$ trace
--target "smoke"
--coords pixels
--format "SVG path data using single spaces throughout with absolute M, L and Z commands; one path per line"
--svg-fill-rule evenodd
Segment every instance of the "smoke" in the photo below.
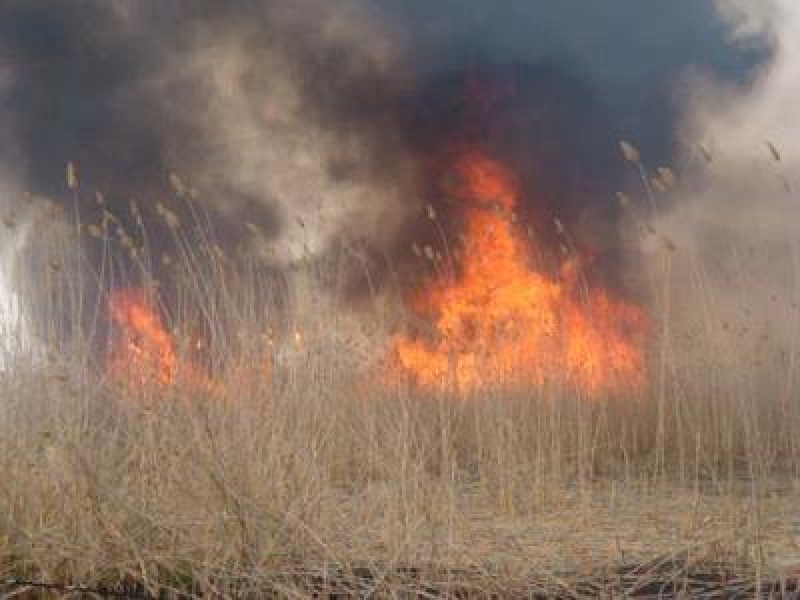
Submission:
M 670 153 L 674 118 L 669 89 L 675 76 L 697 58 L 725 77 L 743 78 L 758 58 L 757 53 L 733 51 L 724 41 L 720 24 L 706 6 L 684 0 L 642 4 L 626 0 L 612 9 L 586 8 L 585 3 L 508 2 L 501 8 L 485 2 L 386 2 L 301 0 L 288 6 L 279 2 L 176 2 L 41 1 L 9 0 L 0 9 L 0 51 L 4 72 L 12 81 L 3 104 L 12 132 L 16 156 L 7 158 L 31 190 L 55 196 L 63 192 L 63 164 L 76 161 L 88 196 L 100 189 L 121 209 L 134 196 L 147 207 L 169 192 L 167 182 L 170 171 L 189 177 L 223 225 L 250 221 L 263 228 L 280 263 L 291 263 L 307 250 L 322 253 L 344 228 L 357 231 L 374 242 L 387 241 L 411 210 L 424 204 L 416 198 L 416 167 L 424 160 L 419 151 L 420 115 L 441 86 L 476 68 L 488 73 L 512 66 L 522 73 L 523 101 L 535 105 L 534 93 L 583 122 L 570 130 L 567 116 L 557 116 L 564 128 L 541 129 L 547 119 L 515 118 L 519 137 L 570 137 L 569 151 L 549 161 L 564 164 L 583 139 L 594 140 L 579 161 L 608 162 L 600 147 L 613 148 L 616 136 L 633 137 L 648 150 L 664 158 Z M 445 121 L 459 101 L 457 90 L 433 117 Z M 522 115 L 522 102 L 497 108 Z
M 165 293 L 170 293 L 171 277 L 158 258 L 174 250 L 161 206 L 167 206 L 189 230 L 196 215 L 213 223 L 215 238 L 224 249 L 260 259 L 266 269 L 283 271 L 290 289 L 289 298 L 301 312 L 299 297 L 324 293 L 304 286 L 301 266 L 322 259 L 344 239 L 356 243 L 366 240 L 375 249 L 387 248 L 416 203 L 414 164 L 402 138 L 397 111 L 409 87 L 409 71 L 391 31 L 363 1 L 349 0 L 333 5 L 325 1 L 220 3 L 205 0 L 194 3 L 149 1 L 135 3 L 92 0 L 76 5 L 68 0 L 37 2 L 12 0 L 0 6 L 0 54 L 6 86 L 0 94 L 11 153 L 0 155 L 0 162 L 15 172 L 19 188 L 52 197 L 73 213 L 73 202 L 88 230 L 107 222 L 106 210 L 136 239 L 138 215 L 129 208 L 133 199 L 146 224 L 148 244 Z M 19 273 L 48 271 L 49 256 L 7 244 L 9 269 Z M 42 301 L 51 291 L 33 290 L 26 295 L 32 314 L 47 313 Z M 65 163 L 77 164 L 78 191 L 66 190 Z M 87 249 L 101 265 L 104 245 L 87 237 Z M 103 283 L 85 292 L 91 296 L 103 292 Z M 90 313 L 103 300 L 84 302 Z M 96 202 L 96 192 L 103 193 L 103 204 Z M 40 245 L 42 234 L 30 240 Z M 85 316 L 90 327 L 96 317 Z M 8 321 L 15 315 L 0 313 Z
M 168 175 L 173 172 L 189 179 L 223 230 L 229 226 L 241 240 L 243 222 L 253 223 L 263 229 L 277 263 L 288 264 L 307 254 L 324 253 L 334 237 L 347 228 L 375 239 L 390 233 L 404 212 L 408 161 L 392 133 L 391 112 L 395 96 L 402 92 L 403 68 L 386 30 L 356 1 L 336 5 L 307 0 L 297 3 L 242 3 L 222 9 L 214 2 L 83 3 L 10 1 L 0 11 L 2 50 L 14 71 L 14 86 L 9 103 L 24 170 L 30 184 L 51 195 L 63 190 L 63 166 L 68 159 L 77 162 L 88 197 L 95 188 L 109 195 L 112 206 L 121 208 L 133 197 L 150 209 L 168 193 Z
M 772 31 L 770 12 L 714 14 L 711 4 L 685 0 L 624 0 L 595 8 L 579 0 L 555 3 L 514 0 L 500 4 L 475 0 L 422 1 L 360 0 L 237 1 L 121 0 L 5 0 L 0 8 L 0 169 L 12 190 L 48 195 L 71 210 L 76 197 L 84 222 L 99 223 L 106 208 L 127 227 L 136 228 L 129 202 L 135 198 L 147 221 L 156 223 L 149 240 L 158 255 L 171 239 L 165 226 L 158 234 L 159 202 L 170 206 L 182 220 L 191 220 L 188 197 L 209 215 L 223 247 L 239 247 L 287 273 L 309 260 L 324 259 L 344 240 L 359 240 L 377 251 L 409 253 L 410 241 L 434 232 L 420 209 L 431 202 L 443 216 L 437 154 L 447 142 L 459 137 L 476 138 L 517 170 L 531 202 L 522 217 L 547 227 L 554 216 L 615 248 L 617 216 L 608 202 L 625 182 L 614 153 L 619 138 L 634 139 L 653 160 L 668 162 L 673 156 L 680 116 L 674 88 L 684 70 L 698 63 L 719 83 L 696 86 L 692 114 L 701 122 L 706 99 L 728 85 L 739 93 L 766 56 L 763 31 Z M 479 115 L 469 85 L 485 81 L 491 101 Z M 65 163 L 75 162 L 80 184 L 77 196 L 66 190 Z M 745 44 L 726 38 L 734 21 L 740 38 L 759 41 Z M 98 207 L 94 192 L 102 192 L 107 202 Z
M 24 222 L 17 225 L 10 221 L 13 217 L 10 211 L 11 202 L 10 198 L 18 193 L 13 189 L 4 176 L 0 173 L 0 208 L 3 212 L 3 219 L 7 223 L 0 234 L 0 368 L 6 367 L 11 357 L 30 344 L 30 332 L 20 306 L 20 299 L 14 284 L 16 259 L 29 234 L 29 228 Z
M 209 140 L 202 157 L 173 144 L 172 155 L 183 155 L 183 166 L 189 173 L 201 173 L 198 183 L 217 199 L 217 212 L 229 220 L 246 218 L 265 230 L 269 251 L 285 264 L 325 254 L 337 237 L 347 234 L 372 240 L 388 239 L 407 216 L 413 196 L 413 171 L 408 149 L 403 147 L 392 112 L 405 90 L 405 69 L 384 27 L 355 2 L 334 6 L 321 1 L 288 5 L 268 4 L 254 15 L 248 10 L 238 18 L 223 17 L 224 26 L 204 20 L 192 28 L 185 55 L 175 57 L 167 72 L 201 82 L 201 95 L 208 100 L 193 104 L 187 127 Z M 176 78 L 169 78 L 153 96 L 166 99 Z M 171 107 L 184 114 L 186 107 L 181 101 Z
M 3 225 L 0 229 L 0 369 L 7 368 L 14 356 L 26 349 L 30 349 L 31 339 L 30 330 L 20 305 L 20 298 L 14 283 L 18 255 L 29 236 L 30 228 L 26 218 L 18 219 L 13 209 L 15 202 L 21 195 L 17 174 L 11 169 L 14 145 L 7 133 L 11 127 L 4 117 L 6 113 L 5 106 L 0 102 L 0 215 Z M 7 98 L 7 93 L 13 82 L 13 72 L 10 65 L 0 63 L 0 99 Z
M 773 369 L 767 379 L 775 383 L 781 368 L 794 364 L 798 325 L 800 239 L 798 235 L 797 199 L 800 188 L 800 141 L 794 133 L 799 123 L 796 107 L 800 101 L 800 6 L 790 0 L 777 0 L 756 3 L 720 0 L 716 7 L 727 22 L 732 40 L 743 47 L 769 44 L 772 56 L 749 83 L 736 85 L 696 70 L 685 78 L 685 114 L 682 126 L 684 184 L 669 204 L 662 204 L 655 228 L 658 234 L 645 245 L 651 272 L 664 271 L 666 263 L 662 241 L 667 236 L 677 249 L 670 261 L 673 290 L 681 290 L 671 298 L 676 325 L 688 335 L 680 350 L 690 362 L 705 353 L 704 363 L 729 362 L 730 372 L 753 373 L 753 367 Z M 710 347 L 697 343 L 697 333 L 711 342 Z
M 791 195 L 792 174 L 800 156 L 800 143 L 791 132 L 796 119 L 794 107 L 800 94 L 800 40 L 796 37 L 800 29 L 800 10 L 793 3 L 780 1 L 747 4 L 729 0 L 719 3 L 719 10 L 729 19 L 734 37 L 741 44 L 748 44 L 759 39 L 768 39 L 773 47 L 771 58 L 749 85 L 738 87 L 708 78 L 697 77 L 688 97 L 688 113 L 684 137 L 686 141 L 703 144 L 714 155 L 715 173 L 728 180 L 738 179 L 739 184 L 754 180 L 753 174 L 765 175 L 773 181 L 757 181 L 758 185 L 767 185 L 760 195 L 769 197 L 768 203 L 780 201 Z M 768 220 L 776 215 L 775 211 L 761 210 L 761 217 Z M 743 172 L 749 166 L 750 172 Z M 750 188 L 747 193 L 757 190 Z

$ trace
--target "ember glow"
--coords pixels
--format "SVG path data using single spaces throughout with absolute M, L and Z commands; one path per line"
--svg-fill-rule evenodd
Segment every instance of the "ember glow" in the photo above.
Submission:
M 165 326 L 158 312 L 143 292 L 136 289 L 125 288 L 112 291 L 108 303 L 110 314 L 115 330 L 115 341 L 111 356 L 111 372 L 115 376 L 134 383 L 155 382 L 161 384 L 171 384 L 177 376 L 178 362 L 174 339 Z
M 400 366 L 422 387 L 454 386 L 461 391 L 469 391 L 486 385 L 563 383 L 572 386 L 591 397 L 616 391 L 641 389 L 645 383 L 644 338 L 648 328 L 647 317 L 639 307 L 614 298 L 608 290 L 590 288 L 582 274 L 583 267 L 575 256 L 564 263 L 558 277 L 531 268 L 529 240 L 514 223 L 513 212 L 518 203 L 519 189 L 512 173 L 502 164 L 473 148 L 462 153 L 455 166 L 458 183 L 458 196 L 464 200 L 464 241 L 453 269 L 440 268 L 441 277 L 417 296 L 414 310 L 432 325 L 430 336 L 402 334 L 394 347 Z

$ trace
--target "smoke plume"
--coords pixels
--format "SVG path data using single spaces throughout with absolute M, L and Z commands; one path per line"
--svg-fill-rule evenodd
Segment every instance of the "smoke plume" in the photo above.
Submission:
M 109 194 L 112 206 L 124 207 L 134 197 L 147 209 L 166 194 L 169 173 L 189 178 L 223 229 L 251 222 L 265 231 L 278 262 L 292 262 L 306 252 L 323 253 L 333 237 L 347 227 L 377 239 L 376 225 L 385 237 L 404 212 L 407 159 L 393 135 L 390 110 L 403 83 L 403 70 L 386 29 L 370 20 L 368 11 L 353 1 L 334 7 L 325 2 L 273 3 L 242 3 L 222 9 L 215 3 L 127 3 L 11 2 L 1 10 L 3 51 L 12 67 L 13 89 L 9 104 L 24 170 L 31 185 L 53 195 L 61 190 L 65 160 L 76 161 L 84 188 Z
M 289 272 L 305 261 L 325 258 L 341 240 L 355 240 L 394 258 L 409 251 L 411 241 L 436 234 L 421 209 L 430 202 L 445 219 L 449 210 L 442 200 L 442 157 L 451 141 L 477 141 L 519 173 L 528 203 L 519 210 L 546 235 L 554 217 L 608 256 L 606 271 L 619 270 L 618 214 L 612 204 L 614 192 L 627 184 L 615 150 L 620 137 L 635 140 L 645 155 L 662 164 L 674 158 L 679 124 L 696 133 L 709 97 L 731 87 L 745 105 L 759 102 L 743 91 L 756 73 L 762 88 L 787 59 L 780 52 L 766 72 L 757 70 L 769 56 L 764 31 L 786 42 L 785 21 L 774 21 L 769 10 L 740 14 L 732 4 L 721 20 L 710 4 L 688 0 L 622 1 L 593 8 L 578 0 L 555 3 L 514 0 L 500 4 L 478 0 L 416 1 L 325 0 L 213 2 L 93 0 L 6 0 L 0 8 L 0 166 L 6 189 L 49 196 L 91 225 L 102 221 L 106 209 L 128 227 L 137 225 L 129 206 L 134 199 L 146 219 L 157 223 L 166 204 L 183 220 L 199 209 L 209 215 L 222 245 L 242 247 L 271 267 Z M 676 85 L 690 67 L 714 79 L 692 96 L 694 118 L 682 123 Z M 702 137 L 721 137 L 724 118 L 714 113 Z M 79 191 L 67 190 L 64 174 L 67 162 L 76 164 Z M 742 44 L 728 38 L 732 24 L 756 43 Z M 149 236 L 157 255 L 169 234 Z
M 774 380 L 774 369 L 794 364 L 798 325 L 798 247 L 796 207 L 800 172 L 800 144 L 793 133 L 798 121 L 796 107 L 800 99 L 800 7 L 788 0 L 753 3 L 720 0 L 716 6 L 728 24 L 732 41 L 742 47 L 769 44 L 772 56 L 749 83 L 737 85 L 698 70 L 685 77 L 685 113 L 681 129 L 683 185 L 670 204 L 664 204 L 655 230 L 671 239 L 677 249 L 670 265 L 673 290 L 682 290 L 671 299 L 676 323 L 688 335 L 680 351 L 690 362 L 704 354 L 703 364 L 733 362 L 728 373 L 753 374 L 754 368 Z M 654 272 L 667 268 L 662 245 L 656 235 L 646 245 Z M 696 334 L 710 342 L 708 346 L 698 344 Z

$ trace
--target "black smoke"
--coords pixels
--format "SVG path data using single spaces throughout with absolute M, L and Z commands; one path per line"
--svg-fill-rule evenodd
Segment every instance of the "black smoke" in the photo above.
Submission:
M 174 196 L 168 175 L 177 171 L 197 184 L 225 243 L 238 243 L 246 233 L 241 224 L 254 223 L 291 258 L 304 234 L 321 254 L 341 235 L 357 234 L 383 248 L 408 248 L 407 240 L 427 235 L 423 222 L 413 217 L 429 201 L 447 214 L 433 160 L 454 138 L 478 142 L 516 169 L 535 203 L 522 209 L 542 228 L 553 218 L 578 223 L 591 211 L 609 251 L 613 253 L 613 192 L 625 186 L 626 172 L 616 153 L 620 138 L 634 140 L 653 163 L 669 163 L 674 156 L 680 80 L 687 68 L 700 68 L 745 83 L 769 55 L 766 45 L 744 50 L 731 45 L 711 3 L 687 0 L 627 1 L 596 4 L 577 1 L 486 0 L 321 2 L 144 0 L 136 3 L 103 0 L 6 0 L 0 7 L 0 63 L 9 76 L 0 105 L 9 145 L 0 156 L 30 191 L 65 199 L 64 166 L 69 160 L 78 164 L 83 212 L 97 213 L 93 190 L 104 192 L 114 212 L 129 225 L 128 202 L 135 197 L 148 217 L 156 221 L 155 202 Z M 325 226 L 313 223 L 315 203 L 344 206 L 325 210 Z

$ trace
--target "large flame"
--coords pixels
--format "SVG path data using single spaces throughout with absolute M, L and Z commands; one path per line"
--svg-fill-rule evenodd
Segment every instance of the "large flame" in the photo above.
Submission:
M 174 339 L 165 326 L 159 314 L 147 297 L 141 290 L 130 288 L 112 290 L 108 303 L 112 321 L 115 326 L 115 341 L 111 356 L 111 370 L 114 375 L 136 383 L 149 381 L 167 385 L 175 381 L 178 370 L 178 361 Z
M 647 317 L 639 307 L 615 299 L 607 290 L 589 288 L 576 257 L 566 261 L 558 278 L 532 269 L 529 264 L 530 250 L 526 236 L 519 233 L 512 217 L 520 194 L 514 177 L 502 164 L 473 149 L 462 152 L 455 166 L 460 187 L 459 194 L 466 201 L 464 242 L 456 268 L 440 268 L 441 277 L 418 296 L 415 310 L 432 323 L 430 335 L 400 335 L 395 346 L 399 365 L 425 387 L 453 386 L 464 392 L 486 385 L 566 383 L 591 396 L 627 389 L 640 389 L 645 383 L 645 361 L 642 340 L 647 327 Z

